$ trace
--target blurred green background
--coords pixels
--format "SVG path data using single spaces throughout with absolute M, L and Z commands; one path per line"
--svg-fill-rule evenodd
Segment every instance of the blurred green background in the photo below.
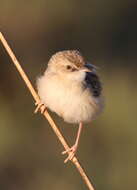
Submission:
M 137 81 L 137 21 L 137 1 L 133 0 L 87 0 L 83 1 L 79 0 L 31 0 L 27 1 L 13 0 L 0 0 L 0 30 L 4 35 L 10 44 L 20 62 L 34 85 L 36 78 L 43 72 L 50 57 L 55 52 L 66 49 L 79 49 L 87 59 L 92 63 L 100 67 L 99 72 L 103 82 L 104 92 L 106 99 L 106 107 L 103 113 L 97 120 L 85 127 L 82 134 L 78 152 L 78 156 L 88 174 L 91 178 L 97 190 L 122 190 L 137 189 L 137 89 L 136 85 Z M 71 163 L 63 164 L 65 157 L 61 155 L 63 148 L 54 134 L 48 123 L 40 114 L 34 116 L 33 112 L 35 108 L 33 100 L 28 90 L 19 75 L 2 45 L 0 43 L 0 190 L 77 190 L 84 190 L 86 187 L 73 165 Z M 53 117 L 68 141 L 72 146 L 78 127 L 69 125 L 52 113 Z

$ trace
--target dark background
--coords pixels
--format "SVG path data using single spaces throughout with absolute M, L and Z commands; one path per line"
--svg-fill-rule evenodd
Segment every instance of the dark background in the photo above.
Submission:
M 137 2 L 134 0 L 87 0 L 83 1 L 79 0 L 33 0 L 28 1 L 12 0 L 0 0 L 0 30 L 6 38 L 14 51 L 22 66 L 34 85 L 37 76 L 44 72 L 47 63 L 51 55 L 58 51 L 66 49 L 79 49 L 87 59 L 87 60 L 99 67 L 99 72 L 103 82 L 104 92 L 106 99 L 106 107 L 103 113 L 97 120 L 84 128 L 78 152 L 78 156 L 84 167 L 94 183 L 97 190 L 122 190 L 137 189 L 137 101 L 137 62 Z M 35 108 L 33 99 L 2 45 L 0 43 L 0 190 L 40 190 L 51 189 L 62 190 L 84 190 L 86 187 L 74 167 L 71 163 L 63 164 L 65 157 L 60 154 L 63 149 L 46 120 L 39 114 L 34 116 L 33 112 Z M 71 146 L 74 143 L 77 127 L 69 125 L 52 113 L 52 115 Z

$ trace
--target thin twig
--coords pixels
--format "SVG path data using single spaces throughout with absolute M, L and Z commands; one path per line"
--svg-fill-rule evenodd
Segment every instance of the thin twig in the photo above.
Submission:
M 34 89 L 32 85 L 27 76 L 23 70 L 19 62 L 15 56 L 13 52 L 5 39 L 1 32 L 0 33 L 0 39 L 2 43 L 9 55 L 17 69 L 27 86 L 31 93 L 35 101 L 38 102 L 40 101 L 40 99 L 38 95 Z M 61 143 L 65 149 L 66 150 L 68 150 L 69 147 L 60 131 L 59 130 L 57 126 L 47 111 L 47 109 L 43 114 L 50 124 L 53 130 Z M 89 190 L 94 190 L 94 188 L 90 181 L 85 172 L 81 166 L 78 160 L 75 155 L 75 157 L 71 160 L 76 167 L 78 171 L 82 177 Z M 69 151 L 68 154 L 70 154 Z

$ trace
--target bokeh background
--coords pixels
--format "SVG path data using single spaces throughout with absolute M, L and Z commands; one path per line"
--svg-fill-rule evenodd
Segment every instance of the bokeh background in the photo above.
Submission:
M 35 86 L 36 77 L 42 74 L 50 57 L 55 52 L 66 49 L 79 49 L 87 59 L 87 60 L 99 67 L 99 72 L 103 82 L 104 92 L 106 99 L 106 107 L 103 113 L 97 120 L 84 128 L 78 152 L 78 156 L 88 174 L 91 178 L 97 190 L 122 190 L 137 189 L 137 86 L 137 22 L 137 1 L 133 0 L 84 0 L 31 0 L 27 1 L 15 0 L 0 0 L 0 30 L 5 36 L 32 82 Z M 73 165 L 71 163 L 63 164 L 65 157 L 61 155 L 62 147 L 46 120 L 39 114 L 34 116 L 33 112 L 35 108 L 33 99 L 2 45 L 0 43 L 0 190 L 84 190 L 86 187 Z M 51 113 L 63 134 L 71 145 L 74 143 L 77 127 L 64 123 L 62 119 L 58 118 L 55 114 Z

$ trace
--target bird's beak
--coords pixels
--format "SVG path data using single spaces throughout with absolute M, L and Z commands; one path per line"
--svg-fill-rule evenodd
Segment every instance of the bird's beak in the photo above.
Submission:
M 83 66 L 85 67 L 80 68 L 83 70 L 81 71 L 88 72 L 96 72 L 97 67 L 95 65 L 88 63 L 87 63 Z
M 92 72 L 92 70 L 85 66 L 81 68 L 81 71 L 88 72 Z
M 80 71 L 89 72 L 91 73 L 92 71 L 89 69 L 85 67 L 84 67 L 80 69 L 82 70 Z

